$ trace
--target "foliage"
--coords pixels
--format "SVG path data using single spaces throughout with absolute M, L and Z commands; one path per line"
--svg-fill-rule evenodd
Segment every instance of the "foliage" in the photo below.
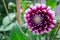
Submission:
M 49 7 L 50 5 L 52 9 L 53 8 L 55 7 L 57 3 L 56 0 L 46 0 L 46 3 Z
M 11 31 L 10 36 L 10 40 L 25 40 L 25 37 L 21 30 L 20 31 L 21 27 L 20 29 L 19 26 L 15 24 L 12 30 Z M 14 37 L 14 38 L 13 39 L 13 37 Z
M 40 38 L 43 40 L 45 40 L 45 36 L 47 35 L 44 34 L 38 35 L 30 31 L 25 24 L 24 15 L 25 10 L 32 4 L 32 0 L 30 1 L 31 0 L 27 1 L 29 0 L 25 1 L 27 0 L 21 0 L 20 2 L 21 6 L 21 10 L 22 8 L 23 10 L 21 14 L 22 20 L 22 26 L 19 26 L 16 19 L 16 14 L 13 9 L 13 12 L 12 9 L 8 9 L 9 13 L 9 17 L 6 13 L 2 2 L 2 0 L 0 0 L 0 40 L 5 40 L 3 39 L 8 40 L 40 40 Z M 57 2 L 58 4 L 57 0 L 46 0 L 46 4 L 47 6 L 51 6 L 52 9 L 57 6 Z M 59 28 L 55 26 L 57 25 L 54 26 L 56 27 L 52 29 L 48 34 L 48 39 L 51 40 L 52 40 L 53 37 L 55 32 L 56 32 L 56 28 Z M 8 8 L 8 3 L 10 2 L 14 2 L 15 4 L 15 0 L 8 0 L 10 1 L 7 0 L 5 1 Z M 58 38 L 60 38 L 60 30 L 59 30 L 57 35 L 56 38 L 58 40 Z M 59 17 L 55 17 L 57 18 L 55 19 L 60 21 L 60 18 Z M 15 10 L 16 12 L 16 9 Z M 12 12 L 12 13 L 11 14 L 11 12 Z M 6 34 L 6 32 L 7 32 L 7 33 Z M 8 35 L 7 36 L 7 34 L 8 34 Z M 59 1 L 60 1 L 60 0 L 59 0 Z M 59 40 L 60 40 L 60 39 L 59 39 Z

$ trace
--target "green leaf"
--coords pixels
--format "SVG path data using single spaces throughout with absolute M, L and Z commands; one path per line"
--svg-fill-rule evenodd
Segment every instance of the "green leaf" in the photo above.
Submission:
M 46 4 L 47 6 L 51 6 L 51 8 L 54 8 L 55 7 L 57 3 L 56 0 L 46 0 Z
M 0 31 L 7 31 L 11 30 L 14 25 L 14 23 L 11 23 L 11 24 L 7 26 L 3 25 L 0 27 Z
M 6 16 L 3 20 L 3 25 L 7 25 L 10 24 L 13 19 L 14 19 L 15 15 L 14 13 L 10 13 L 8 18 L 8 16 Z M 10 20 L 9 18 L 10 16 Z
M 16 24 L 14 28 L 13 26 L 13 30 L 12 28 L 10 35 L 10 40 L 24 40 L 24 35 L 23 34 L 17 25 Z
M 26 40 L 26 36 L 21 29 L 22 28 L 17 25 L 15 25 L 12 29 L 10 33 L 10 40 Z M 28 37 L 27 38 L 28 40 Z
M 26 9 L 30 6 L 32 2 L 30 1 L 22 1 L 21 4 L 24 9 Z

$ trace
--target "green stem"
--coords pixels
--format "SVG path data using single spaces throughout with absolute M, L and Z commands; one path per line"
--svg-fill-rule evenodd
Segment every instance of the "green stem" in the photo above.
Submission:
M 8 16 L 10 21 L 11 21 L 10 16 L 9 18 L 8 10 L 6 4 L 4 0 L 2 0 L 4 7 Z
M 32 35 L 30 33 L 30 40 L 32 40 Z
M 28 28 L 26 32 L 27 34 L 28 32 L 30 40 L 34 40 L 32 38 L 32 33 Z
M 37 40 L 41 40 L 41 35 L 37 35 Z
M 17 20 L 16 10 L 14 7 L 13 11 L 16 17 Z
M 60 28 L 60 26 L 57 27 L 59 28 L 57 28 L 52 40 L 55 40 L 56 38 L 56 36 Z
M 15 7 L 14 9 L 14 13 L 16 13 Z
M 5 40 L 6 40 L 6 32 L 4 30 L 4 34 Z
M 6 5 L 5 0 L 2 0 L 4 7 L 6 11 L 7 16 L 8 15 L 10 22 L 12 22 L 10 18 L 8 13 L 9 13 Z M 4 37 L 6 37 L 6 32 L 4 30 Z
M 48 40 L 48 33 L 46 33 L 46 40 Z

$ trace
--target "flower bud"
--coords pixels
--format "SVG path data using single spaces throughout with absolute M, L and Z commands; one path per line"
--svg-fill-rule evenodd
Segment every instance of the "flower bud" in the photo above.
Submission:
M 9 2 L 8 5 L 8 9 L 13 9 L 17 6 L 12 2 Z

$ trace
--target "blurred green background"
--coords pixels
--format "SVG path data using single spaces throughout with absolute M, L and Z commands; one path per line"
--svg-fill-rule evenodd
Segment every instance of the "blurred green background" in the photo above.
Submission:
M 41 40 L 45 40 L 45 34 L 39 35 L 36 34 L 30 31 L 29 30 L 25 24 L 24 17 L 24 13 L 27 8 L 32 4 L 39 3 L 43 3 L 47 5 L 47 6 L 51 6 L 51 9 L 55 11 L 56 15 L 56 20 L 59 20 L 60 22 L 60 0 L 20 0 L 21 11 L 22 23 L 23 25 L 20 27 L 17 22 L 16 17 L 16 13 L 17 15 L 16 10 L 16 0 L 4 0 L 6 4 L 6 6 L 8 10 L 8 15 L 6 12 L 3 2 L 3 0 L 0 0 L 0 40 L 40 40 L 40 37 L 41 39 Z M 48 39 L 51 40 L 52 40 L 52 38 L 55 32 L 57 27 L 53 28 L 53 30 L 49 33 L 48 34 Z M 60 31 L 59 29 L 57 36 L 56 35 L 56 40 L 60 40 Z M 9 3 L 12 2 L 13 4 L 10 9 Z M 41 36 L 42 36 L 43 37 L 41 37 Z

